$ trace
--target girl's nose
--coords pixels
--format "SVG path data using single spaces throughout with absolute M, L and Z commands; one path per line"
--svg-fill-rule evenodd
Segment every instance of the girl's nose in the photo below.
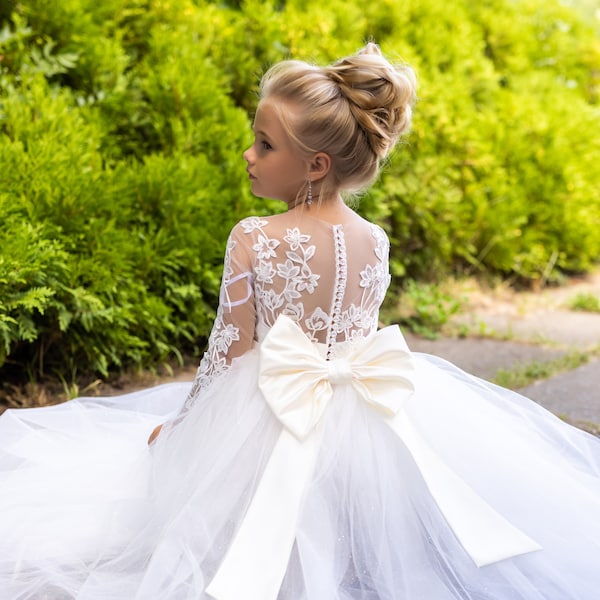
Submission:
M 252 146 L 251 146 L 243 152 L 243 159 L 249 164 L 253 163 L 253 157 Z

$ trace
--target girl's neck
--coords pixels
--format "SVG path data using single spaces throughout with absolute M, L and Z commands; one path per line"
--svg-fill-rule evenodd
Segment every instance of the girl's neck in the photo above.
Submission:
M 288 207 L 288 212 L 298 214 L 302 214 L 333 223 L 343 222 L 351 213 L 354 214 L 354 211 L 348 207 L 340 195 L 329 199 L 319 200 L 318 196 L 314 199 L 312 204 L 303 203 L 293 206 Z

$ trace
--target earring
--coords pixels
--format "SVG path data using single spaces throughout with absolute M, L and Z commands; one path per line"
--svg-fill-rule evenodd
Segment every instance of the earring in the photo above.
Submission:
M 307 194 L 306 205 L 311 206 L 313 202 L 312 189 L 312 183 L 310 179 L 308 179 L 308 189 Z

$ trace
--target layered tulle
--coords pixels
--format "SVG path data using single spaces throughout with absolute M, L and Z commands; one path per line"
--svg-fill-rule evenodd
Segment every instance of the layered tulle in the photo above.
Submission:
M 498 512 L 538 543 L 543 549 L 478 568 L 457 539 L 434 501 L 407 446 L 349 386 L 336 387 L 325 421 L 316 467 L 308 485 L 279 599 L 327 600 L 564 599 L 596 600 L 600 586 L 600 441 L 567 425 L 526 398 L 476 379 L 435 357 L 415 354 L 415 392 L 404 408 L 414 427 L 444 462 Z M 75 400 L 56 407 L 6 412 L 0 419 L 0 598 L 8 600 L 72 599 L 85 600 L 196 600 L 209 597 L 203 591 L 214 576 L 247 510 L 282 428 L 258 389 L 258 350 L 251 350 L 208 387 L 183 418 L 176 418 L 189 390 L 189 384 L 171 384 L 116 398 Z M 151 448 L 145 443 L 154 425 L 170 421 Z

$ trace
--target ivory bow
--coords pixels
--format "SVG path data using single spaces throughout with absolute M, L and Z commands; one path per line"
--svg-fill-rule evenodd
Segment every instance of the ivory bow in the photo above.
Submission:
M 412 425 L 403 405 L 414 391 L 414 363 L 398 326 L 387 327 L 368 337 L 344 359 L 325 361 L 317 348 L 291 319 L 281 315 L 261 344 L 259 384 L 267 402 L 283 426 L 246 515 L 224 559 L 206 592 L 218 600 L 275 600 L 285 573 L 292 548 L 305 490 L 312 475 L 321 439 L 323 420 L 335 385 L 351 385 L 363 400 L 370 405 L 402 440 L 412 455 L 436 503 L 461 544 L 478 566 L 540 549 L 539 545 L 497 513 L 442 461 Z

